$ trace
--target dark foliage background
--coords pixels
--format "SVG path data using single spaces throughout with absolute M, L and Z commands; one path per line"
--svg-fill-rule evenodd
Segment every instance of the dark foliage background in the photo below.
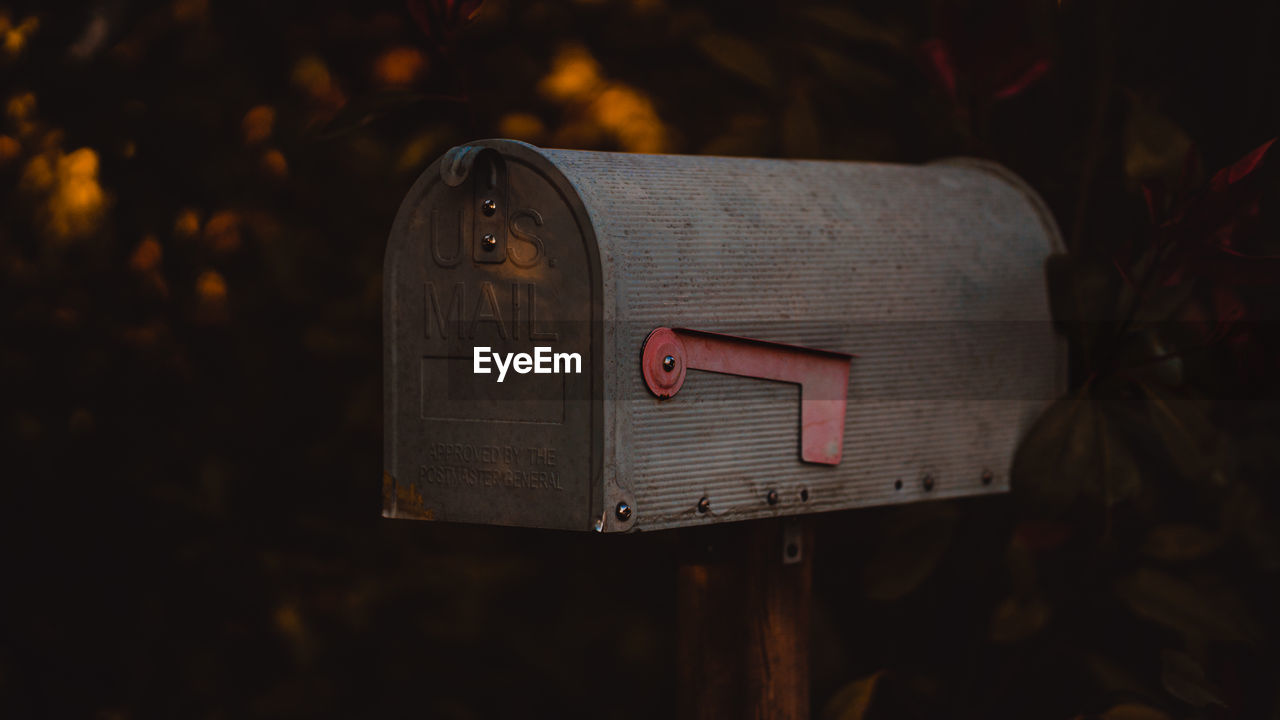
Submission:
M 1055 307 L 1075 345 L 1075 391 L 1046 414 L 1018 456 L 1013 497 L 831 514 L 818 520 L 813 681 L 815 711 L 825 718 L 1280 718 L 1278 473 L 1276 167 L 1264 146 L 1280 124 L 1279 11 L 1273 3 L 1047 2 L 735 2 L 696 0 L 274 2 L 105 0 L 84 5 L 0 4 L 0 298 L 0 420 L 3 424 L 0 710 L 6 717 L 661 717 L 674 713 L 674 542 L 670 534 L 616 538 L 380 520 L 380 267 L 385 236 L 404 191 L 431 160 L 456 142 L 496 135 L 563 147 L 915 162 L 961 153 L 997 159 L 1025 177 L 1055 209 L 1072 253 L 1050 265 Z

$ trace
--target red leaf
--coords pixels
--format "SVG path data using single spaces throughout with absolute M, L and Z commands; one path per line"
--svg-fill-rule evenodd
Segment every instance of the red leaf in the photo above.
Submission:
M 1003 99 L 1015 96 L 1032 85 L 1050 69 L 1050 63 L 1045 57 L 1036 60 L 1026 68 L 1011 82 L 995 90 L 992 96 L 996 99 Z
M 1141 188 L 1148 213 L 1149 219 L 1152 224 L 1156 223 L 1159 198 L 1162 194 L 1161 190 L 1152 183 L 1144 183 Z
M 1250 174 L 1261 165 L 1269 150 L 1277 138 L 1272 138 L 1249 153 L 1233 164 L 1215 174 L 1210 183 L 1211 191 L 1224 191 L 1228 186 L 1236 183 Z
M 436 49 L 442 49 L 448 44 L 456 30 L 462 25 L 473 18 L 482 4 L 483 0 L 406 0 L 406 8 L 424 34 Z
M 943 41 L 935 38 L 925 42 L 921 47 L 927 62 L 936 79 L 952 100 L 957 100 L 957 93 L 954 63 L 951 57 L 947 44 Z
M 1164 284 L 1175 284 L 1192 275 L 1206 277 L 1226 285 L 1271 284 L 1280 282 L 1280 257 L 1254 254 L 1247 251 L 1250 238 L 1257 228 L 1260 215 L 1260 199 L 1264 189 L 1260 170 L 1272 171 L 1266 162 L 1269 151 L 1276 140 L 1272 139 L 1252 151 L 1233 164 L 1217 172 L 1204 190 L 1188 200 L 1158 230 L 1157 243 L 1174 245 L 1163 275 Z

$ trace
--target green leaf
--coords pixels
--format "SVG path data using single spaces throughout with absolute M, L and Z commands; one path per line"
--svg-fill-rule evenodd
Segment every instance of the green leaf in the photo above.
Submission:
M 1141 475 L 1133 456 L 1092 386 L 1087 386 L 1059 399 L 1038 419 L 1020 445 L 1014 459 L 1012 475 L 1013 489 L 1024 502 L 1039 510 L 1053 512 L 1064 510 L 1083 495 L 1109 506 L 1136 494 L 1141 487 Z
M 1218 692 L 1206 678 L 1203 668 L 1193 659 L 1184 653 L 1166 650 L 1162 654 L 1162 669 L 1161 678 L 1163 686 L 1171 695 L 1197 708 L 1201 708 L 1211 704 L 1222 706 L 1227 705 L 1218 697 Z
M 1058 399 L 1037 420 L 1019 446 L 1014 459 L 1011 476 L 1012 490 L 1024 501 L 1039 509 L 1056 510 L 1068 507 L 1077 499 L 1081 491 L 1080 468 L 1088 462 L 1091 449 L 1089 440 L 1094 434 L 1093 424 L 1095 417 L 1091 407 L 1092 401 L 1087 387 Z
M 1084 364 L 1088 367 L 1094 367 L 1096 349 L 1102 339 L 1112 337 L 1117 321 L 1117 293 L 1122 281 L 1114 267 L 1081 260 L 1071 255 L 1057 254 L 1049 257 L 1045 267 L 1052 316 L 1060 328 L 1082 353 Z
M 1210 554 L 1221 545 L 1221 539 L 1216 535 L 1198 526 L 1184 523 L 1168 523 L 1152 528 L 1142 545 L 1141 551 L 1150 557 L 1169 562 L 1176 562 L 1200 559 Z
M 819 71 L 834 84 L 851 91 L 860 92 L 885 89 L 893 86 L 895 82 L 893 78 L 872 65 L 855 61 L 843 54 L 818 45 L 809 45 L 804 48 L 810 55 Z
M 1178 392 L 1170 388 L 1151 383 L 1138 383 L 1147 400 L 1147 409 L 1151 424 L 1163 442 L 1164 447 L 1178 472 L 1189 479 L 1211 478 L 1222 481 L 1225 449 L 1222 436 L 1208 416 L 1206 400 L 1188 391 Z
M 1012 595 L 1000 603 L 993 613 L 989 628 L 989 638 L 993 643 L 1006 645 L 1018 643 L 1031 637 L 1040 631 L 1048 622 L 1052 613 L 1051 607 L 1038 595 L 1023 597 Z
M 818 158 L 821 154 L 820 132 L 808 92 L 798 87 L 793 93 L 791 101 L 783 113 L 782 122 L 782 143 L 784 152 L 788 157 L 805 158 Z
M 819 24 L 855 41 L 899 50 L 906 48 L 906 42 L 900 33 L 878 24 L 847 8 L 830 5 L 811 5 L 804 8 L 801 13 Z
M 1174 189 L 1182 184 L 1192 143 L 1187 135 L 1178 125 L 1149 105 L 1135 98 L 1132 103 L 1123 131 L 1124 171 L 1133 183 L 1148 183 L 1158 180 L 1165 187 Z
M 833 695 L 823 708 L 820 717 L 824 720 L 863 720 L 874 698 L 876 688 L 883 674 L 883 670 L 848 683 Z
M 1086 666 L 1099 685 L 1101 689 L 1112 695 L 1142 696 L 1147 695 L 1149 691 L 1135 676 L 1132 670 L 1105 656 L 1093 653 L 1087 653 L 1084 659 Z
M 752 43 L 742 38 L 725 33 L 713 32 L 701 36 L 696 40 L 697 47 L 713 62 L 724 69 L 766 89 L 772 89 L 778 84 L 771 60 Z
M 1141 568 L 1131 575 L 1121 579 L 1116 586 L 1117 593 L 1135 614 L 1146 619 L 1182 632 L 1185 636 L 1235 644 L 1246 644 L 1251 641 L 1253 623 L 1248 620 L 1238 603 L 1211 596 L 1181 579 L 1162 571 L 1150 568 Z
M 762 155 L 771 144 L 774 133 L 770 120 L 761 114 L 737 114 L 730 118 L 727 130 L 707 143 L 700 151 L 703 155 L 741 156 Z
M 944 555 L 952 537 L 957 518 L 953 507 L 944 503 L 924 503 L 896 509 L 889 515 L 886 530 L 880 537 L 880 543 L 873 551 L 862 573 L 862 585 L 865 595 L 873 600 L 890 601 L 903 597 L 916 588 L 931 575 Z

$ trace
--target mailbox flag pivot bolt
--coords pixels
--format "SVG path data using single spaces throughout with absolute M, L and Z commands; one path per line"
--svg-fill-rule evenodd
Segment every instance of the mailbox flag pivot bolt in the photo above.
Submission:
M 698 501 L 697 505 L 697 509 L 698 513 L 704 513 L 708 512 L 710 503 L 708 498 L 704 496 Z
M 619 502 L 616 507 L 615 514 L 618 520 L 624 522 L 628 521 L 632 515 L 632 508 L 627 502 Z
M 485 250 L 489 251 L 493 250 L 497 243 L 496 237 L 492 234 L 485 234 L 482 238 L 482 244 Z
M 497 209 L 495 200 L 487 199 L 482 202 L 482 209 L 483 213 L 486 217 L 490 217 L 494 215 Z
M 670 372 L 674 370 L 676 362 L 674 357 L 671 355 L 666 355 L 663 359 L 662 364 L 664 371 Z

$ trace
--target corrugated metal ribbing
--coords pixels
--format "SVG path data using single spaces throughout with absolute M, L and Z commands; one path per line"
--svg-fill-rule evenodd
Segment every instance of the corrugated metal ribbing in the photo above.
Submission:
M 752 517 L 901 501 L 920 497 L 922 474 L 935 477 L 934 497 L 1003 490 L 1016 442 L 1062 383 L 1061 347 L 1051 328 L 1042 268 L 1053 234 L 1024 190 L 988 171 L 964 165 L 914 166 L 544 151 L 577 189 L 592 219 L 617 322 L 604 330 L 619 334 L 623 355 L 609 381 L 617 398 L 607 409 L 629 428 L 630 443 L 617 448 L 618 483 L 632 494 L 639 527 L 658 528 L 697 522 L 696 502 L 707 495 L 714 515 Z M 693 371 L 676 398 L 659 402 L 644 387 L 637 360 L 646 333 L 658 326 L 684 327 L 853 353 L 843 462 L 835 468 L 798 462 L 798 392 L 794 386 Z M 769 507 L 764 498 L 768 490 L 777 489 L 783 502 Z M 995 472 L 995 482 L 982 485 L 983 470 Z M 808 502 L 798 500 L 801 487 L 809 490 Z

